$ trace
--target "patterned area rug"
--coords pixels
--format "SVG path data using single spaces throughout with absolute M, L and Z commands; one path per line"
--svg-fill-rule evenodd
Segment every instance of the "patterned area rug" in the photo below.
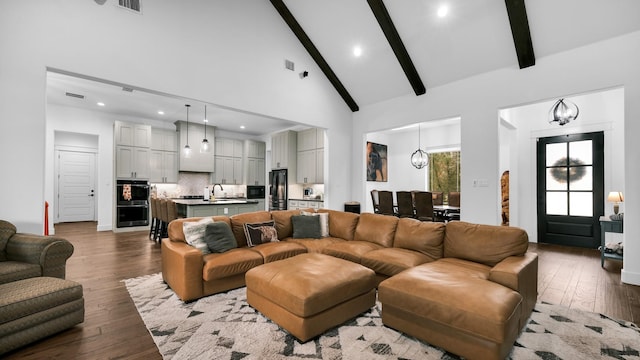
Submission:
M 457 356 L 384 326 L 380 317 L 381 308 L 379 303 L 368 312 L 303 344 L 247 304 L 244 287 L 184 304 L 163 281 L 160 274 L 147 276 L 125 280 L 126 286 L 142 318 L 164 359 L 228 359 L 232 360 L 251 359 L 372 359 L 460 359 Z M 510 359 L 640 359 L 640 329 L 632 323 L 611 319 L 604 315 L 575 310 L 560 306 L 539 303 L 510 354 Z

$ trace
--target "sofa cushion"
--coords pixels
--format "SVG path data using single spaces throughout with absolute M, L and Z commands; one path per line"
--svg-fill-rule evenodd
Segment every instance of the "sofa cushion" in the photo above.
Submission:
M 398 223 L 394 237 L 393 247 L 417 251 L 427 256 L 432 260 L 442 258 L 443 254 L 443 245 L 445 230 L 445 224 L 438 222 L 423 222 L 415 219 L 407 218 L 401 218 Z
M 374 250 L 382 249 L 383 246 L 367 241 L 363 241 L 351 240 L 352 241 L 337 242 L 325 247 L 322 251 L 322 253 L 354 262 L 360 264 L 362 256 L 367 253 Z
M 383 247 L 392 247 L 397 224 L 399 219 L 397 217 L 385 215 L 369 213 L 365 213 L 360 215 L 359 221 L 355 230 L 354 240 L 371 242 L 382 246 Z
M 205 254 L 211 253 L 204 239 L 206 229 L 207 225 L 213 222 L 212 218 L 207 217 L 195 222 L 183 222 L 183 230 L 185 237 L 187 243 L 201 251 L 204 255 Z
M 8 240 L 17 232 L 17 228 L 9 222 L 0 219 L 0 261 L 5 261 L 6 259 L 5 250 Z
M 472 261 L 484 264 L 490 266 L 495 266 L 497 263 L 510 256 L 522 256 L 527 251 L 528 245 L 528 237 L 526 232 L 520 228 L 504 226 L 483 225 L 457 221 L 447 223 L 446 228 L 444 242 L 444 257 L 449 258 L 458 258 Z
M 373 270 L 378 274 L 381 274 L 387 276 L 393 276 L 409 268 L 428 262 L 433 261 L 431 257 L 416 251 L 399 248 L 382 248 L 384 249 L 374 250 L 362 255 L 361 260 L 361 264 Z
M 11 261 L 2 261 L 0 264 L 0 284 L 12 282 L 24 279 L 42 276 L 42 270 L 40 265 L 23 262 Z
M 353 240 L 355 231 L 360 215 L 355 213 L 324 209 L 318 209 L 319 213 L 329 213 L 329 236 L 339 238 L 346 240 Z
M 206 225 L 204 240 L 210 252 L 215 253 L 222 253 L 234 248 L 237 248 L 237 243 L 229 224 L 225 222 L 214 222 Z
M 204 260 L 203 272 L 202 276 L 204 281 L 208 281 L 217 279 L 221 279 L 236 275 L 243 274 L 250 269 L 264 263 L 263 258 L 260 254 L 247 248 L 232 249 L 224 253 L 217 253 L 205 255 Z
M 278 235 L 278 239 L 283 239 L 292 236 L 293 232 L 293 228 L 291 220 L 291 216 L 298 215 L 302 212 L 299 210 L 275 210 L 271 212 L 271 216 L 275 223 L 275 225 Z
M 272 220 L 270 212 L 266 211 L 256 211 L 258 212 L 253 212 L 237 214 L 230 217 L 231 225 L 233 232 L 239 247 L 244 247 L 248 246 L 244 228 L 244 223 L 253 223 L 266 222 Z
M 176 219 L 170 222 L 167 230 L 169 239 L 172 241 L 181 242 L 186 242 L 183 230 L 183 222 L 196 222 L 204 218 L 201 217 L 193 217 L 191 218 L 182 218 Z M 213 216 L 212 218 L 214 222 L 225 222 L 230 225 L 231 225 L 229 217 L 225 216 Z
M 293 228 L 293 238 L 309 238 L 320 239 L 322 234 L 321 231 L 320 217 L 316 216 L 295 215 L 291 217 Z
M 338 238 L 332 237 L 326 237 L 319 239 L 300 239 L 288 238 L 284 239 L 285 241 L 297 243 L 305 247 L 308 253 L 322 253 L 323 249 L 332 244 L 341 242 L 345 242 L 346 240 Z
M 247 245 L 250 247 L 265 243 L 274 242 L 278 242 L 277 232 L 275 228 L 274 221 L 270 220 L 265 222 L 257 223 L 244 223 L 245 234 L 247 241 Z
M 320 216 L 321 236 L 324 237 L 328 237 L 329 235 L 329 213 L 322 213 L 306 211 L 302 211 L 301 214 L 307 216 Z
M 292 257 L 300 254 L 307 253 L 306 248 L 302 245 L 297 243 L 284 241 L 280 241 L 276 242 L 271 242 L 258 245 L 250 248 L 250 250 L 257 252 L 263 257 L 264 263 L 267 263 Z

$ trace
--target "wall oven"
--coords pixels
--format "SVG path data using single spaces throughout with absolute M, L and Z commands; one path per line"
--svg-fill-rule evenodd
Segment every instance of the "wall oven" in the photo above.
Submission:
M 118 228 L 122 227 L 145 226 L 149 225 L 149 198 L 150 188 L 147 181 L 135 180 L 117 180 L 116 198 L 117 214 L 117 218 L 116 225 Z

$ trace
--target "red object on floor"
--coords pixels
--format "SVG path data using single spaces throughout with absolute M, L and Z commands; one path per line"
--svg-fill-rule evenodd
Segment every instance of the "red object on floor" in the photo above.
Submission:
M 49 205 L 47 201 L 45 201 L 45 205 L 44 222 L 44 235 L 47 236 L 49 235 L 48 226 L 48 209 Z

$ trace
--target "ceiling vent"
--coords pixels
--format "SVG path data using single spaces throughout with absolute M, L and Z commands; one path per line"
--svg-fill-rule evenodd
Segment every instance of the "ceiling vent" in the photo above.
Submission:
M 287 60 L 285 58 L 285 68 L 289 70 L 294 71 L 294 68 L 295 66 L 293 61 Z
M 140 0 L 118 0 L 118 5 L 123 8 L 133 11 L 137 13 L 141 13 L 141 5 Z
M 71 97 L 82 99 L 86 98 L 84 97 L 86 96 L 78 94 L 67 92 L 66 91 L 65 95 Z
M 128 92 L 132 93 L 130 92 L 133 92 L 134 89 L 132 88 L 126 87 L 122 87 L 122 91 Z

